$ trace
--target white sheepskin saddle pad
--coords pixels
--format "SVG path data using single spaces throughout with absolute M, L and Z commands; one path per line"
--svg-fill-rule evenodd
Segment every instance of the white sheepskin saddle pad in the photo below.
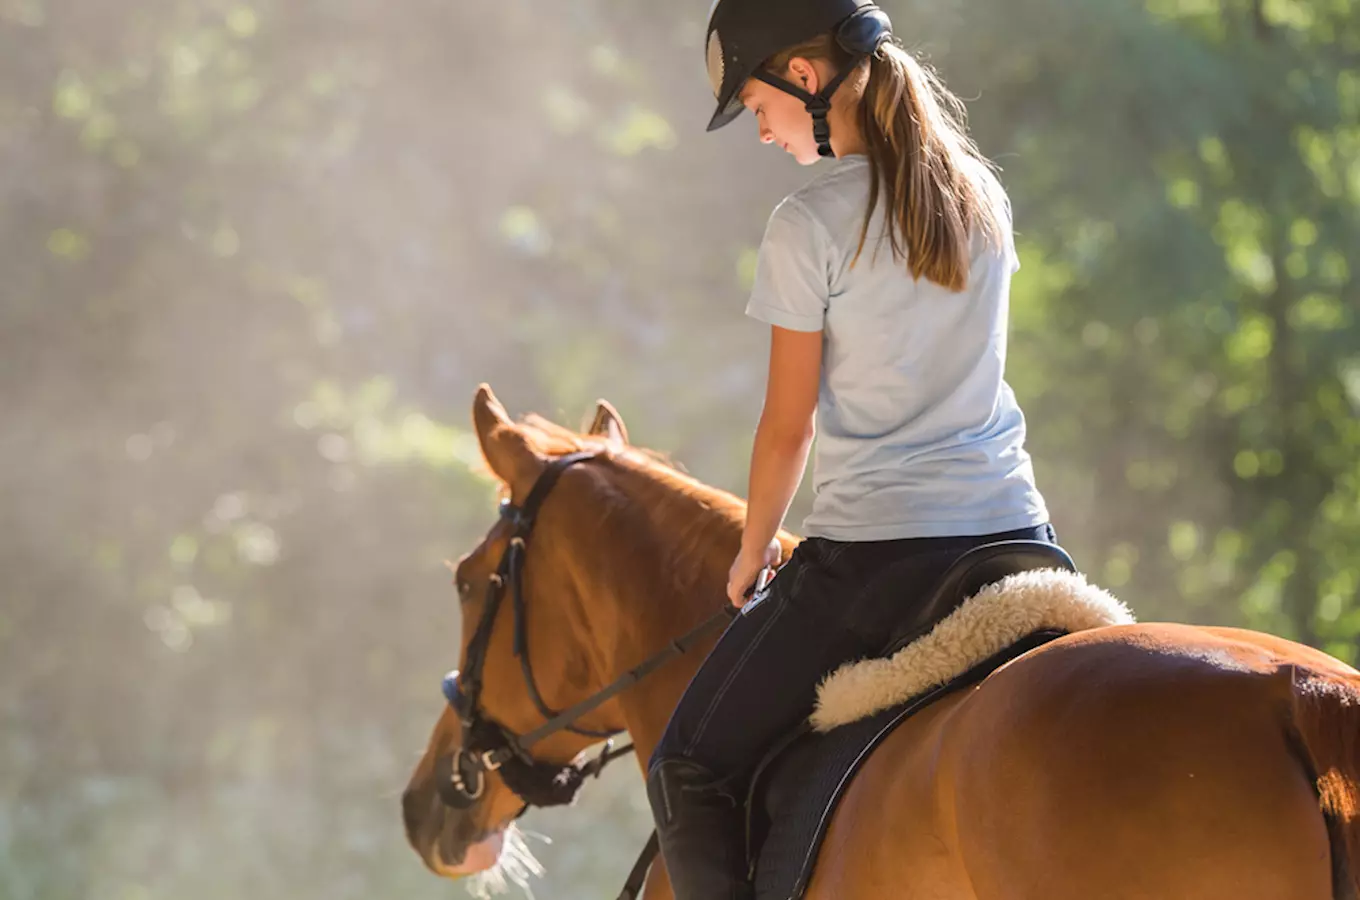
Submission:
M 1035 631 L 1056 630 L 1070 633 L 1105 626 L 1134 623 L 1130 609 L 1106 591 L 1088 583 L 1082 575 L 1066 571 L 1045 569 L 1020 572 L 982 589 L 923 636 L 888 657 L 867 659 L 841 666 L 822 679 L 811 721 L 814 729 L 824 732 L 885 710 L 951 680 Z

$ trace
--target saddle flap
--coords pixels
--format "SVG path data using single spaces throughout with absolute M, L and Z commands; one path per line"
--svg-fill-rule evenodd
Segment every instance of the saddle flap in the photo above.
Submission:
M 887 710 L 823 735 L 802 727 L 794 729 L 767 754 L 752 779 L 747 800 L 747 849 L 757 900 L 802 900 L 809 884 L 822 843 L 844 792 L 870 754 L 900 725 L 917 712 L 951 693 L 977 684 L 1002 665 L 1062 635 L 1062 631 L 1046 630 L 1031 634 L 991 656 L 948 682 Z

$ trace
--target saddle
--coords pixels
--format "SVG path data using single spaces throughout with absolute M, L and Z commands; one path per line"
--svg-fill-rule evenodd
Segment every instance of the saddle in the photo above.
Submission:
M 801 900 L 810 881 L 819 849 L 842 795 L 866 759 L 903 722 L 938 699 L 979 682 L 1009 661 L 1072 631 L 1133 620 L 1120 602 L 1086 583 L 1065 551 L 1055 545 L 1030 541 L 1008 541 L 981 546 L 962 555 L 938 581 L 908 628 L 894 635 L 879 657 L 843 666 L 823 682 L 816 713 L 774 745 L 756 768 L 747 795 L 747 857 L 758 900 Z M 656 847 L 655 835 L 631 874 L 619 900 L 634 900 L 639 894 Z M 904 590 L 890 568 L 866 590 Z M 986 622 L 983 630 L 968 627 L 980 619 Z

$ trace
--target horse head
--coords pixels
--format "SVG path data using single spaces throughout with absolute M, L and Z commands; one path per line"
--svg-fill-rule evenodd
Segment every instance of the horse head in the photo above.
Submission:
M 644 760 L 705 647 L 632 683 L 625 674 L 641 660 L 655 659 L 676 637 L 722 608 L 724 571 L 739 537 L 741 504 L 735 498 L 688 480 L 647 453 L 630 446 L 623 420 L 602 400 L 585 432 L 576 433 L 535 416 L 515 423 L 485 385 L 474 400 L 473 419 L 486 465 L 502 485 L 502 511 L 481 542 L 454 568 L 461 620 L 459 667 L 444 680 L 447 700 L 402 799 L 408 841 L 431 870 L 455 878 L 495 866 L 512 822 L 530 807 L 569 803 L 591 767 L 582 762 L 584 750 L 627 729 Z

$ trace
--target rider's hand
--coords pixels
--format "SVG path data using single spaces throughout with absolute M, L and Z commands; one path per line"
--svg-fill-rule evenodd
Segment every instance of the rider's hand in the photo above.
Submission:
M 772 539 L 765 549 L 752 552 L 744 548 L 738 555 L 730 568 L 727 589 L 728 597 L 733 606 L 740 608 L 747 602 L 747 592 L 754 584 L 760 572 L 764 569 L 778 567 L 782 553 L 782 547 L 778 539 Z

